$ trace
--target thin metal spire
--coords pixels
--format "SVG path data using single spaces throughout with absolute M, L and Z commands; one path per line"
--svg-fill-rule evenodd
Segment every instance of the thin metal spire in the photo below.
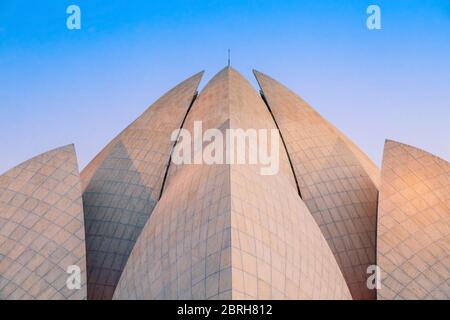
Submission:
M 232 66 L 231 65 L 231 51 L 232 50 L 228 49 L 228 67 Z

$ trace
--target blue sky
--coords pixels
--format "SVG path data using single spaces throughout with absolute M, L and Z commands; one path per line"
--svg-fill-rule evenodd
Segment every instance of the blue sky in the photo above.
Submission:
M 379 165 L 381 160 L 384 139 L 388 138 L 415 145 L 450 160 L 450 1 L 446 0 L 303 0 L 216 1 L 58 0 L 0 0 L 0 173 L 35 155 L 65 144 L 75 143 L 82 169 L 108 142 L 165 92 L 187 77 L 201 70 L 207 70 L 201 86 L 226 64 L 228 47 L 232 49 L 232 65 L 256 86 L 251 70 L 255 68 L 274 77 L 300 95 L 358 144 Z M 382 11 L 382 31 L 369 31 L 366 27 L 366 8 L 371 4 L 378 4 Z M 66 27 L 66 8 L 72 4 L 79 5 L 82 13 L 82 30 L 69 31 Z

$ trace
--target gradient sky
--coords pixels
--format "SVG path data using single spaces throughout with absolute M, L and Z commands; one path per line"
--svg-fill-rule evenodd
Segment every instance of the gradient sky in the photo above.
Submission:
M 379 165 L 381 161 L 384 140 L 388 138 L 417 146 L 446 159 L 450 160 L 450 0 L 304 0 L 213 1 L 63 0 L 0 0 L 0 174 L 31 157 L 59 146 L 75 143 L 81 169 L 115 136 L 165 92 L 189 76 L 201 70 L 207 70 L 201 87 L 227 63 L 227 48 L 232 49 L 232 65 L 257 87 L 250 70 L 255 68 L 279 80 L 301 96 L 361 147 Z M 371 4 L 380 5 L 382 12 L 382 31 L 369 31 L 366 27 L 366 8 Z M 82 11 L 82 30 L 70 31 L 66 28 L 66 7 L 71 4 L 79 5 Z

